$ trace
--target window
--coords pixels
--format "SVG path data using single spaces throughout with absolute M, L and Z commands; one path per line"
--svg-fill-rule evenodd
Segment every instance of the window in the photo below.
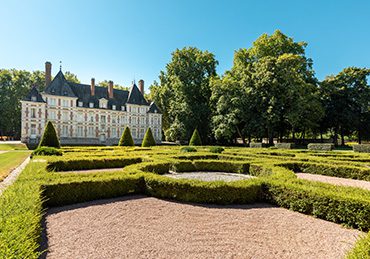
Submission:
M 116 116 L 112 116 L 112 123 L 116 123 Z
M 62 107 L 69 107 L 69 101 L 68 100 L 64 100 L 63 98 L 62 103 Z
M 88 128 L 88 136 L 90 137 L 94 137 L 94 127 L 90 126 Z
M 82 126 L 78 126 L 77 129 L 77 136 L 79 137 L 83 137 L 83 127 Z
M 90 117 L 89 121 L 91 122 L 94 122 L 94 114 L 93 113 L 89 113 L 89 119 Z
M 68 126 L 67 125 L 63 125 L 62 128 L 62 135 L 63 137 L 67 137 L 68 135 Z
M 77 115 L 77 121 L 79 122 L 83 122 L 83 113 L 81 112 L 80 111 Z
M 56 112 L 54 111 L 48 111 L 48 118 L 51 120 L 55 120 L 56 118 Z
M 132 117 L 131 120 L 131 121 L 133 124 L 137 124 L 137 118 L 136 117 Z
M 140 131 L 140 138 L 143 138 L 144 136 L 144 128 L 141 128 Z
M 50 106 L 55 106 L 56 104 L 56 99 L 54 98 L 50 98 L 49 97 L 48 102 Z
M 31 118 L 36 118 L 36 108 L 31 108 Z
M 112 128 L 112 137 L 117 137 L 117 132 L 116 128 Z
M 145 124 L 145 117 L 141 117 L 141 124 Z
M 115 110 L 116 110 L 116 105 L 112 105 L 112 109 Z
M 125 107 L 123 106 L 121 106 L 121 110 L 124 111 L 125 111 Z
M 105 115 L 101 115 L 101 123 L 106 123 L 106 116 Z
M 94 108 L 94 103 L 90 102 L 89 105 L 90 108 Z
M 133 138 L 137 138 L 137 133 L 136 129 L 132 129 L 132 134 Z
M 68 115 L 69 113 L 65 111 L 63 111 L 62 114 L 62 120 L 64 121 L 68 121 L 69 119 L 68 120 Z
M 156 116 L 154 119 L 154 124 L 157 125 L 158 123 L 158 118 Z
M 32 101 L 36 102 L 37 101 L 37 97 L 36 96 L 32 96 L 31 98 L 31 102 Z
M 81 101 L 79 101 L 78 104 L 79 107 L 83 107 L 83 102 Z
M 36 134 L 36 124 L 31 124 L 31 136 L 37 135 Z

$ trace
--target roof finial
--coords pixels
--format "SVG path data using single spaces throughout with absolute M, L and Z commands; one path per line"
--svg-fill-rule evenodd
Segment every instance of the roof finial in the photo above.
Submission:
M 62 61 L 58 62 L 60 63 L 60 71 L 62 71 Z

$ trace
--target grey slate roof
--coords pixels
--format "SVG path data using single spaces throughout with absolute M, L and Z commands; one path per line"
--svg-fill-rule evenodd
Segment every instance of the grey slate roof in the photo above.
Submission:
M 130 91 L 118 89 L 113 89 L 113 98 L 109 98 L 107 88 L 99 86 L 95 86 L 95 95 L 91 97 L 91 86 L 89 85 L 76 83 L 67 81 L 61 70 L 58 73 L 49 85 L 45 88 L 45 93 L 52 95 L 73 97 L 77 98 L 77 102 L 83 102 L 83 107 L 89 107 L 89 103 L 94 103 L 94 108 L 99 108 L 99 99 L 104 98 L 108 100 L 108 109 L 112 109 L 112 106 L 115 105 L 117 110 L 121 110 L 123 106 L 126 106 L 126 103 L 131 104 L 141 105 L 145 105 L 149 106 L 149 103 L 145 99 L 143 95 L 135 84 L 131 87 Z M 148 112 L 154 112 L 156 108 L 158 114 L 160 112 L 157 106 L 153 102 L 150 107 Z M 41 95 L 39 94 L 41 98 L 42 99 Z
M 147 101 L 145 99 L 143 95 L 140 91 L 136 85 L 137 84 L 133 84 L 133 85 L 130 90 L 130 93 L 128 98 L 127 103 L 131 104 L 144 105 L 149 105 Z
M 151 102 L 148 112 L 149 113 L 161 113 L 161 112 L 160 110 L 154 102 Z
M 32 98 L 32 97 L 36 97 L 36 102 L 45 102 L 42 97 L 38 90 L 37 90 L 36 86 L 33 86 L 31 90 L 28 94 L 24 99 L 26 101 L 33 101 Z

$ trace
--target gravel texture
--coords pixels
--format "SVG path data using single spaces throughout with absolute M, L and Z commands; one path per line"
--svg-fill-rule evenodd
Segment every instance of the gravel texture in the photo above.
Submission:
M 243 180 L 253 178 L 253 176 L 242 174 L 227 173 L 219 172 L 192 172 L 180 173 L 170 172 L 170 174 L 164 174 L 164 176 L 167 176 L 172 178 L 181 179 L 194 179 L 204 181 L 223 181 L 228 182 L 232 181 Z
M 46 234 L 49 251 L 46 258 L 265 258 L 343 258 L 345 254 L 353 245 L 362 232 L 344 228 L 339 225 L 295 212 L 265 204 L 244 205 L 236 206 L 213 206 L 177 203 L 149 197 L 137 196 L 127 196 L 129 197 L 73 205 L 49 210 L 45 219 L 47 230 Z
M 320 182 L 334 184 L 332 185 L 348 186 L 361 188 L 365 189 L 370 190 L 370 183 L 369 181 L 359 180 L 350 179 L 337 177 L 327 176 L 315 174 L 303 173 L 298 173 L 296 174 L 298 178 L 303 179 Z

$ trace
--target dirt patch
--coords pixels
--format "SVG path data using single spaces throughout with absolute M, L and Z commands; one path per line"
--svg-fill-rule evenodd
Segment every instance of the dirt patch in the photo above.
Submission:
M 299 179 L 303 179 L 308 180 L 321 182 L 325 183 L 329 183 L 334 185 L 345 186 L 356 187 L 365 189 L 370 190 L 370 182 L 368 181 L 350 179 L 337 177 L 327 176 L 315 174 L 302 173 L 298 173 L 296 174 Z
M 265 258 L 342 258 L 353 245 L 362 232 L 356 230 L 346 229 L 336 224 L 284 209 L 265 204 L 233 206 L 212 206 L 176 203 L 149 197 L 137 196 L 132 196 L 123 198 L 79 204 L 49 210 L 45 220 L 47 229 L 47 239 L 49 250 L 46 258 Z

